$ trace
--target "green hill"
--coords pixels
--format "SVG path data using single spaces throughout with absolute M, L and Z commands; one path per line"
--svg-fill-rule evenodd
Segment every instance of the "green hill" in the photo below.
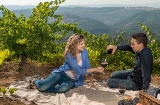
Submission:
M 67 13 L 63 14 L 64 18 L 63 22 L 68 23 L 79 23 L 78 27 L 83 29 L 91 33 L 93 33 L 97 35 L 101 35 L 105 33 L 109 34 L 113 33 L 114 29 L 114 27 L 112 27 L 103 23 L 103 22 L 93 19 L 86 18 L 78 16 L 73 14 L 72 14 Z
M 159 31 L 160 27 L 160 10 L 156 10 L 152 11 L 147 11 L 139 13 L 136 14 L 127 18 L 120 22 L 113 25 L 113 26 L 117 26 L 117 27 L 119 31 L 126 30 L 127 33 L 133 33 L 141 31 L 139 26 L 138 26 L 137 22 L 140 22 L 145 25 L 149 27 L 152 32 L 156 35 L 160 35 L 160 29 Z
M 104 7 L 100 8 L 92 7 L 60 7 L 59 9 L 58 7 L 57 13 L 67 13 L 74 14 L 81 17 L 85 17 L 86 19 L 86 17 L 90 19 L 94 19 L 102 22 L 105 24 L 109 25 L 116 24 L 116 23 L 122 21 L 120 20 L 124 20 L 124 19 L 129 17 L 137 13 L 139 13 L 145 11 L 151 11 L 156 9 L 157 8 L 141 7 Z
M 126 35 L 129 35 L 137 32 L 141 32 L 142 31 L 138 25 L 137 22 L 140 22 L 145 25 L 148 26 L 155 35 L 159 35 L 160 33 L 159 27 L 160 23 L 160 8 L 142 7 L 99 7 L 59 7 L 55 14 L 61 14 L 65 17 L 64 18 L 63 22 L 72 23 L 79 23 L 79 28 L 81 28 L 94 34 L 99 35 L 103 34 L 104 33 L 112 35 L 119 35 L 122 31 L 126 31 Z M 32 11 L 32 9 L 21 9 L 19 10 L 12 10 L 18 16 L 22 13 L 27 17 L 29 17 L 31 15 Z M 0 16 L 2 16 L 1 10 L 0 12 Z

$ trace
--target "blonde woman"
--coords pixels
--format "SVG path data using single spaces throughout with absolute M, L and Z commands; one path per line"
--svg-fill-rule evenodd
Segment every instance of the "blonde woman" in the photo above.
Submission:
M 88 52 L 85 48 L 85 38 L 83 35 L 79 34 L 74 34 L 68 39 L 66 47 L 64 52 L 65 58 L 64 64 L 58 68 L 54 69 L 50 75 L 46 78 L 42 80 L 36 80 L 28 87 L 31 89 L 35 89 L 36 87 L 39 91 L 53 93 L 64 93 L 76 87 L 85 85 L 84 84 L 84 75 L 87 74 L 88 74 L 90 80 L 91 86 L 91 87 L 95 87 L 94 86 L 92 75 L 91 73 L 94 72 L 98 72 L 103 73 L 104 69 L 103 67 L 93 68 L 90 67 L 90 62 L 88 56 Z

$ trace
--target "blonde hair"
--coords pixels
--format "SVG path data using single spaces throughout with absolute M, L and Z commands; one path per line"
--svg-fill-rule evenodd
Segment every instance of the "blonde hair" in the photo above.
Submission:
M 76 33 L 77 34 L 73 34 L 72 37 L 71 35 L 67 42 L 67 44 L 65 48 L 64 54 L 66 57 L 66 54 L 71 53 L 72 56 L 76 56 L 76 49 L 78 44 L 83 40 L 85 40 L 85 37 L 83 35 Z

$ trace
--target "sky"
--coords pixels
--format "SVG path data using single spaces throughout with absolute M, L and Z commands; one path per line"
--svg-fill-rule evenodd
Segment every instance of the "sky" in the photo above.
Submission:
M 88 5 L 103 4 L 117 4 L 130 5 L 134 4 L 139 5 L 147 4 L 160 3 L 160 0 L 67 0 L 61 5 Z M 0 0 L 0 5 L 35 5 L 35 6 L 40 2 L 51 1 L 53 0 Z

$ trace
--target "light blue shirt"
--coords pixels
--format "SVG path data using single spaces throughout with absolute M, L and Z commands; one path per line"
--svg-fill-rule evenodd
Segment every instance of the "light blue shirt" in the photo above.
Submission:
M 56 68 L 52 71 L 55 72 L 59 72 L 69 70 L 75 70 L 75 71 L 78 75 L 75 81 L 76 81 L 75 84 L 77 86 L 83 86 L 84 84 L 84 74 L 87 74 L 87 69 L 91 68 L 90 63 L 90 61 L 88 56 L 88 52 L 85 48 L 81 53 L 82 61 L 82 67 L 79 66 L 77 62 L 77 57 L 72 57 L 70 53 L 66 55 L 66 57 L 63 65 L 58 68 Z

